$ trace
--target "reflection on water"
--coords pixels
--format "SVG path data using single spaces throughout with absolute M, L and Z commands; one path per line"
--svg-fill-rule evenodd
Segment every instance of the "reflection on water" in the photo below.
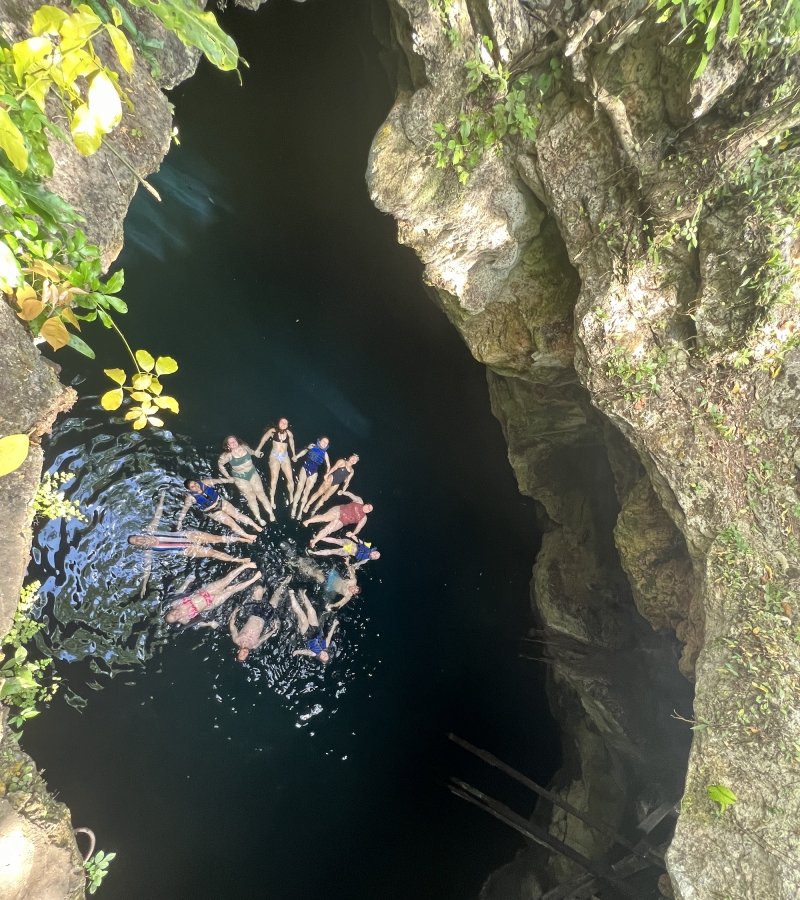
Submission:
M 230 572 L 230 564 L 209 559 L 190 559 L 176 553 L 154 553 L 152 572 L 144 598 L 139 595 L 145 555 L 127 544 L 127 536 L 147 529 L 162 490 L 167 489 L 160 529 L 170 529 L 184 498 L 183 479 L 194 473 L 212 473 L 218 451 L 210 447 L 203 455 L 180 437 L 166 432 L 147 434 L 125 431 L 110 433 L 114 427 L 87 416 L 73 416 L 59 425 L 52 436 L 53 471 L 69 471 L 74 477 L 63 491 L 85 511 L 88 521 L 48 521 L 37 533 L 32 554 L 36 575 L 42 582 L 36 613 L 48 624 L 38 637 L 41 649 L 53 655 L 73 706 L 86 703 L 86 688 L 101 689 L 104 679 L 124 673 L 133 678 L 143 675 L 145 664 L 169 652 L 173 641 L 187 641 L 212 670 L 213 699 L 234 708 L 236 687 L 226 682 L 223 672 L 233 666 L 244 666 L 249 681 L 281 696 L 301 728 L 321 714 L 335 715 L 338 700 L 355 678 L 369 677 L 371 665 L 359 661 L 359 649 L 370 622 L 362 596 L 342 612 L 331 663 L 326 667 L 305 657 L 293 657 L 291 651 L 301 646 L 287 600 L 280 607 L 283 629 L 243 664 L 237 663 L 226 625 L 233 603 L 242 603 L 247 595 L 238 595 L 216 611 L 220 630 L 186 628 L 182 633 L 169 630 L 162 620 L 164 609 L 188 576 L 193 576 L 195 589 Z M 289 519 L 278 490 L 278 523 L 266 529 L 253 545 L 231 544 L 226 549 L 231 555 L 252 557 L 264 575 L 269 597 L 275 584 L 292 571 L 286 562 L 296 546 L 302 552 L 309 532 Z M 219 525 L 194 513 L 187 520 L 186 525 L 225 533 Z M 316 585 L 304 584 L 319 611 L 324 604 Z M 228 499 L 243 509 L 241 498 L 228 491 Z M 324 629 L 331 617 L 319 615 Z

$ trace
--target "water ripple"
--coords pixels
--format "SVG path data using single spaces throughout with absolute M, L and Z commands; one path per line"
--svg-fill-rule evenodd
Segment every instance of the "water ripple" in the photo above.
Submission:
M 225 625 L 230 604 L 224 605 L 217 619 L 223 624 L 219 630 L 201 629 L 184 634 L 171 634 L 161 619 L 166 600 L 190 573 L 207 583 L 230 569 L 215 560 L 190 560 L 176 554 L 154 554 L 152 575 L 145 597 L 139 597 L 143 556 L 127 544 L 127 535 L 142 531 L 152 518 L 160 492 L 166 490 L 162 527 L 169 528 L 185 496 L 181 479 L 190 472 L 211 472 L 218 451 L 211 447 L 200 453 L 183 437 L 165 432 L 147 435 L 125 431 L 87 416 L 74 416 L 63 421 L 54 432 L 48 454 L 50 472 L 67 471 L 74 477 L 63 488 L 68 498 L 79 503 L 89 521 L 46 521 L 35 534 L 29 577 L 42 580 L 36 613 L 47 625 L 37 638 L 41 650 L 55 657 L 57 670 L 68 686 L 68 703 L 85 706 L 85 688 L 100 690 L 108 679 L 125 672 L 136 681 L 144 677 L 146 665 L 157 671 L 176 641 L 188 640 L 212 672 L 210 699 L 236 711 L 238 679 L 230 677 L 230 670 L 239 666 Z M 340 700 L 354 681 L 371 676 L 378 662 L 361 660 L 360 649 L 369 627 L 369 616 L 361 598 L 339 614 L 340 628 L 333 643 L 331 663 L 324 667 L 306 657 L 291 656 L 300 645 L 291 612 L 283 602 L 281 632 L 243 664 L 247 682 L 275 693 L 301 729 L 337 714 Z M 278 522 L 253 545 L 233 544 L 227 550 L 235 555 L 250 555 L 257 563 L 270 587 L 286 574 L 287 543 L 302 546 L 307 533 L 294 522 Z M 319 617 L 324 629 L 330 621 L 329 615 Z M 237 496 L 228 496 L 238 507 L 244 507 Z M 222 531 L 217 524 L 206 521 L 214 531 Z M 313 601 L 316 594 L 306 586 Z

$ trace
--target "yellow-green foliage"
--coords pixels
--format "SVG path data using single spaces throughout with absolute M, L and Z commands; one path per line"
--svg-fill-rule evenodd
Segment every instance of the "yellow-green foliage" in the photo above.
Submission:
M 40 583 L 34 582 L 22 590 L 18 607 L 15 614 L 11 629 L 0 645 L 0 702 L 13 708 L 13 714 L 9 719 L 10 726 L 20 729 L 25 721 L 39 714 L 38 704 L 49 701 L 56 693 L 60 680 L 57 676 L 47 676 L 53 660 L 47 659 L 30 660 L 25 646 L 43 626 L 31 618 L 30 614 Z
M 63 492 L 58 489 L 73 477 L 69 472 L 57 472 L 52 474 L 45 473 L 34 497 L 34 508 L 36 513 L 49 519 L 62 518 L 83 521 L 87 520 L 77 503 L 67 500 Z

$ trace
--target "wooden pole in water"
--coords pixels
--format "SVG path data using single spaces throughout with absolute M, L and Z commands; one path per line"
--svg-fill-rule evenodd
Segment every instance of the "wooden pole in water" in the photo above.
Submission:
M 540 796 L 561 808 L 593 829 L 607 836 L 638 857 L 664 870 L 664 863 L 660 858 L 647 849 L 638 848 L 633 844 L 606 824 L 593 821 L 585 814 L 555 794 L 543 788 L 532 780 L 490 753 L 475 746 L 455 735 L 451 732 L 448 736 L 451 741 L 509 776 Z
M 636 893 L 627 885 L 614 876 L 609 867 L 595 862 L 551 835 L 543 829 L 529 822 L 519 814 L 470 785 L 457 779 L 453 779 L 453 783 L 449 787 L 451 792 L 484 810 L 528 839 L 571 860 L 605 884 L 611 887 L 630 900 L 638 900 Z

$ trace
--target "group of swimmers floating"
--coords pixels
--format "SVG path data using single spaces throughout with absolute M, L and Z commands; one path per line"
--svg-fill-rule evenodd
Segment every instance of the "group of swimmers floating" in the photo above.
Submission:
M 255 450 L 231 434 L 226 438 L 217 464 L 222 478 L 187 479 L 184 483 L 188 491 L 172 532 L 156 532 L 163 510 L 163 492 L 155 516 L 143 534 L 129 536 L 128 543 L 147 552 L 141 592 L 144 596 L 154 552 L 176 552 L 191 558 L 208 558 L 237 564 L 231 572 L 171 602 L 164 618 L 170 624 L 217 628 L 220 624 L 208 614 L 219 609 L 226 601 L 254 585 L 249 601 L 232 609 L 227 624 L 240 662 L 278 633 L 282 625 L 279 610 L 287 600 L 304 646 L 293 651 L 295 656 L 309 656 L 325 664 L 330 660 L 329 646 L 339 623 L 335 618 L 325 634 L 303 583 L 324 586 L 325 611 L 338 610 L 360 592 L 355 571 L 369 561 L 380 558 L 380 552 L 358 537 L 374 507 L 348 490 L 360 457 L 354 454 L 331 465 L 328 455 L 330 440 L 324 436 L 297 453 L 288 420 L 282 417 L 276 425 L 266 430 Z M 291 516 L 306 525 L 323 524 L 309 542 L 309 554 L 344 558 L 344 576 L 334 567 L 327 571 L 304 555 L 289 558 L 290 574 L 278 582 L 265 603 L 267 589 L 255 562 L 215 549 L 215 544 L 254 543 L 267 524 L 261 513 L 275 523 L 275 497 L 280 475 L 285 479 Z M 191 507 L 228 529 L 232 534 L 218 535 L 203 531 L 181 529 Z M 243 514 L 215 488 L 220 483 L 234 484 L 246 501 L 253 518 Z M 268 463 L 270 484 L 269 498 L 252 458 L 263 458 L 262 448 L 271 441 Z M 337 492 L 350 501 L 318 512 Z M 295 479 L 290 464 L 304 458 Z M 350 525 L 345 538 L 330 536 Z M 248 570 L 257 570 L 248 579 L 237 581 Z M 191 575 L 177 592 L 184 593 L 192 579 Z M 321 542 L 334 545 L 324 549 L 313 549 Z

